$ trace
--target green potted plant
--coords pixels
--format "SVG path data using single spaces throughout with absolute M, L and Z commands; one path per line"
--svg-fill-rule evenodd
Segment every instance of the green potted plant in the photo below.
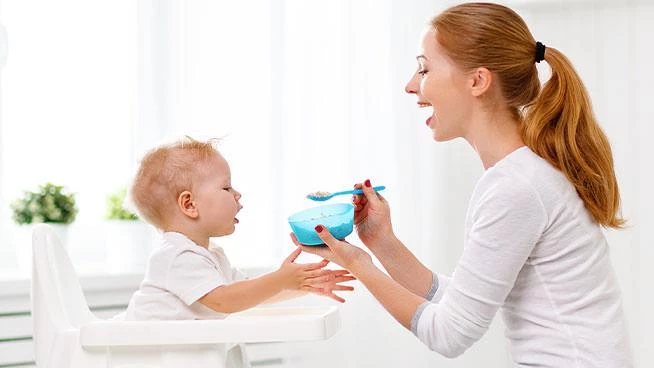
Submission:
M 49 183 L 39 186 L 38 191 L 25 191 L 23 197 L 17 199 L 10 205 L 13 213 L 12 219 L 19 225 L 38 223 L 70 224 L 75 220 L 78 210 L 76 206 L 74 194 L 66 192 L 62 186 Z
M 126 221 L 138 220 L 138 216 L 134 213 L 124 208 L 123 204 L 125 200 L 127 190 L 124 186 L 115 192 L 108 195 L 106 201 L 107 209 L 105 217 L 108 220 L 128 220 Z
M 106 203 L 105 223 L 106 259 L 108 268 L 112 271 L 127 272 L 140 272 L 144 271 L 145 265 L 151 249 L 153 237 L 153 231 L 149 225 L 139 219 L 137 215 L 125 207 L 125 200 L 127 192 L 126 187 L 121 187 L 107 196 Z
M 42 185 L 35 191 L 24 191 L 23 196 L 13 201 L 10 205 L 14 222 L 20 226 L 14 230 L 17 262 L 19 270 L 29 271 L 31 263 L 31 242 L 32 224 L 47 223 L 53 227 L 63 245 L 67 246 L 68 230 L 68 225 L 74 221 L 78 212 L 75 199 L 75 194 L 66 191 L 64 186 L 58 185 L 49 182 Z

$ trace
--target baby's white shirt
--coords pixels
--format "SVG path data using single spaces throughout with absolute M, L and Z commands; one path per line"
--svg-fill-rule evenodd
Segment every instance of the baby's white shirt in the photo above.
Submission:
M 451 278 L 439 273 L 427 298 L 432 300 L 420 306 L 412 321 L 412 331 L 431 349 L 451 358 L 461 354 L 485 333 L 498 310 L 502 310 L 514 363 L 520 366 L 539 367 L 628 367 L 632 365 L 631 353 L 618 283 L 610 261 L 608 245 L 600 227 L 593 220 L 573 186 L 562 173 L 525 146 L 507 156 L 485 172 L 475 187 L 467 214 L 463 253 Z
M 181 233 L 171 232 L 165 232 L 162 236 L 162 241 L 159 247 L 150 255 L 144 279 L 130 301 L 125 316 L 125 320 L 179 320 L 202 319 L 218 319 L 223 318 L 227 315 L 217 312 L 199 303 L 199 299 L 217 287 L 246 279 L 245 275 L 231 265 L 222 248 L 218 247 L 213 244 L 208 249 L 198 245 Z

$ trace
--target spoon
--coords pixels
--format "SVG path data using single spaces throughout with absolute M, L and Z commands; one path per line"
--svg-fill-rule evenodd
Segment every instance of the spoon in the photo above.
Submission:
M 352 190 L 340 191 L 335 193 L 325 192 L 320 192 L 320 191 L 308 194 L 306 197 L 311 200 L 316 201 L 325 201 L 337 195 L 356 194 L 363 194 L 363 189 L 354 189 Z M 385 186 L 376 186 L 371 188 L 377 192 L 385 189 Z

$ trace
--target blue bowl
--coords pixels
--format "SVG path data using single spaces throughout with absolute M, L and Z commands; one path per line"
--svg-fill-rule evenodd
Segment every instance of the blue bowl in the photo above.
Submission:
M 324 244 L 315 231 L 315 226 L 321 224 L 325 226 L 336 239 L 343 239 L 353 231 L 354 206 L 348 203 L 342 203 L 338 204 L 324 205 L 307 209 L 292 215 L 287 219 L 299 242 L 305 245 L 320 245 Z

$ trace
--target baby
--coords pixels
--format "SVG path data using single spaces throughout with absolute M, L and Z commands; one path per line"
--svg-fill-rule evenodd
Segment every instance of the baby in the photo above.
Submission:
M 127 320 L 224 318 L 226 314 L 245 310 L 262 303 L 279 301 L 313 292 L 341 302 L 345 301 L 333 291 L 352 291 L 352 287 L 340 284 L 354 279 L 346 270 L 325 270 L 328 260 L 317 263 L 299 264 L 294 262 L 301 252 L 299 248 L 291 253 L 277 270 L 256 278 L 249 279 L 231 265 L 222 249 L 211 244 L 210 238 L 228 235 L 234 232 L 238 220 L 235 216 L 242 208 L 239 202 L 241 194 L 232 187 L 229 165 L 210 141 L 202 142 L 188 138 L 153 149 L 143 158 L 130 191 L 130 195 L 140 215 L 163 232 L 161 245 L 150 256 L 144 280 L 130 302 L 125 316 Z

